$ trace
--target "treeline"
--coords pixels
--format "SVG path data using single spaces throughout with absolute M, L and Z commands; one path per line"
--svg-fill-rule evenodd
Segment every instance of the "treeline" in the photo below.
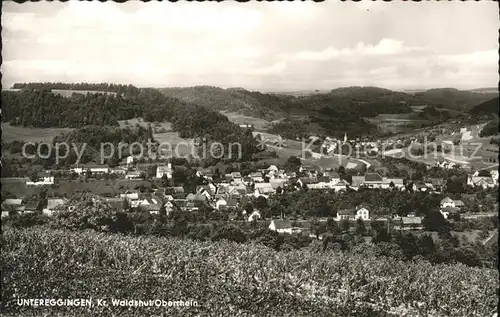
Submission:
M 41 83 L 33 82 L 28 83 L 15 83 L 12 88 L 15 89 L 35 89 L 39 90 L 46 89 L 69 90 L 97 91 L 109 92 L 122 93 L 133 91 L 137 91 L 139 89 L 131 85 L 125 85 L 106 83 L 65 83 L 59 82 L 53 83 L 49 82 Z

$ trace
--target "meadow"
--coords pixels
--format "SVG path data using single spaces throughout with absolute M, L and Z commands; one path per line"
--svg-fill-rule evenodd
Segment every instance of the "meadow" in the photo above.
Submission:
M 2 238 L 2 292 L 3 316 L 49 315 L 54 316 L 147 316 L 157 315 L 180 316 L 362 316 L 492 316 L 498 304 L 498 273 L 496 269 L 472 268 L 461 264 L 445 265 L 434 265 L 422 260 L 404 262 L 371 254 L 369 246 L 346 253 L 331 250 L 321 251 L 321 247 L 278 252 L 258 244 L 238 244 L 225 241 L 213 242 L 198 242 L 173 238 L 136 237 L 81 231 L 65 231 L 46 228 L 15 229 L 4 226 Z M 64 307 L 54 308 L 41 307 L 33 308 L 16 306 L 16 298 L 63 298 L 128 299 L 193 300 L 198 302 L 198 307 L 177 307 L 173 308 L 96 306 L 89 308 Z
M 244 124 L 249 124 L 254 125 L 254 128 L 259 131 L 263 131 L 265 130 L 269 127 L 270 123 L 270 122 L 264 119 L 248 116 L 243 115 L 235 112 L 230 112 L 222 111 L 221 113 L 228 117 L 229 121 L 233 122 L 239 125 Z
M 2 141 L 5 142 L 21 141 L 30 142 L 51 142 L 54 137 L 63 133 L 67 133 L 73 130 L 72 128 L 30 128 L 18 126 L 12 126 L 8 123 L 1 123 L 2 137 Z

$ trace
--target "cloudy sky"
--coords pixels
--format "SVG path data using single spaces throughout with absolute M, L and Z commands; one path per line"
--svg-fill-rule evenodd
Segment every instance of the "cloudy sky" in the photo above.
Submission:
M 498 86 L 498 10 L 496 2 L 428 2 L 424 3 L 402 2 L 395 3 L 349 2 L 240 3 L 227 1 L 222 3 L 170 2 L 130 3 L 72 2 L 3 3 L 2 26 L 3 47 L 2 84 L 5 88 L 16 82 L 51 81 L 74 82 L 109 82 L 153 87 L 211 85 L 223 87 L 238 87 L 266 91 L 284 91 L 314 89 L 328 89 L 345 86 L 377 86 L 396 89 L 444 87 L 469 88 Z

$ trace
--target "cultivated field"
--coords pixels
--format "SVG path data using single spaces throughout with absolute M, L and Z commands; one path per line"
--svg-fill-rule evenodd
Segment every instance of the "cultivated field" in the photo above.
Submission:
M 129 127 L 133 127 L 137 125 L 147 128 L 150 123 L 153 130 L 153 135 L 156 140 L 161 143 L 169 144 L 176 149 L 179 156 L 186 156 L 191 154 L 194 142 L 194 139 L 182 138 L 180 137 L 178 132 L 172 131 L 172 124 L 169 122 L 149 122 L 145 121 L 141 118 L 134 118 L 127 120 L 122 120 L 118 121 L 121 128 Z
M 152 237 L 131 237 L 91 232 L 75 232 L 41 228 L 21 229 L 3 228 L 2 253 L 2 312 L 4 316 L 18 316 L 39 315 L 64 316 L 147 316 L 168 314 L 168 316 L 359 316 L 363 317 L 392 316 L 491 316 L 497 307 L 498 270 L 494 269 L 471 268 L 461 264 L 447 265 L 433 265 L 424 261 L 405 262 L 372 255 L 368 248 L 361 248 L 355 252 L 318 251 L 314 247 L 287 252 L 277 252 L 261 245 L 220 242 L 204 242 Z M 111 305 L 86 308 L 62 307 L 56 309 L 47 307 L 32 308 L 16 306 L 16 298 L 96 298 L 108 300 Z M 111 299 L 148 299 L 196 301 L 197 307 L 112 307 Z
M 249 124 L 254 125 L 255 129 L 261 131 L 265 130 L 269 127 L 270 123 L 270 122 L 264 119 L 257 118 L 243 115 L 238 113 L 221 111 L 221 113 L 228 117 L 229 120 L 239 125 L 242 124 Z
M 74 130 L 70 128 L 29 128 L 16 126 L 12 126 L 8 123 L 1 123 L 2 135 L 2 142 L 22 141 L 29 142 L 27 141 L 36 142 L 51 142 L 54 137 L 59 135 L 62 133 L 66 133 Z

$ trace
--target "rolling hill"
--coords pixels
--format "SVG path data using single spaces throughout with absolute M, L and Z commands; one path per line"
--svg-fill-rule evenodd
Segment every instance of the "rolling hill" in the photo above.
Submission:
M 470 115 L 477 116 L 490 116 L 494 115 L 498 116 L 499 110 L 499 97 L 497 97 L 484 102 L 483 102 L 472 108 L 468 111 Z

